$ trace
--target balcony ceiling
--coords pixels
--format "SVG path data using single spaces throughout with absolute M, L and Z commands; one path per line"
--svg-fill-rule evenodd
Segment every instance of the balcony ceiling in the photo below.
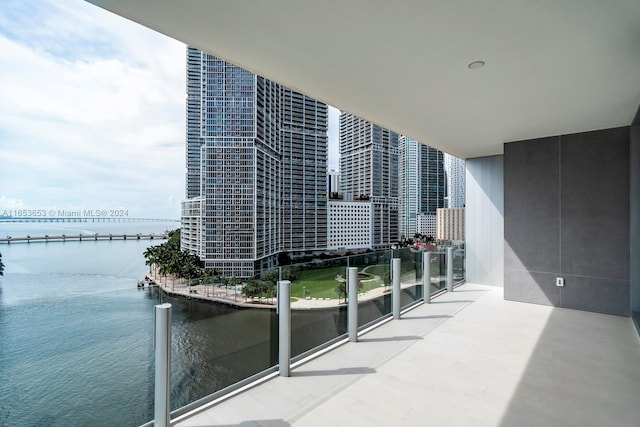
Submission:
M 628 125 L 632 122 L 640 100 L 640 0 L 488 0 L 484 1 L 292 0 L 197 1 L 181 2 L 170 0 L 89 0 L 99 6 L 335 106 L 463 158 L 501 154 L 503 142 Z M 467 65 L 478 60 L 487 62 L 483 68 L 472 70 Z

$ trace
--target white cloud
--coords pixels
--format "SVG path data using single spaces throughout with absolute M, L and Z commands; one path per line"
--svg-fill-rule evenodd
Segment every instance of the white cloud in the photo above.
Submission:
M 127 208 L 141 216 L 179 217 L 179 202 L 184 192 L 184 45 L 87 3 L 75 2 L 39 2 L 32 14 L 27 10 L 34 5 L 7 1 L 0 13 L 0 158 L 0 209 L 20 203 L 19 207 L 72 209 L 77 208 Z

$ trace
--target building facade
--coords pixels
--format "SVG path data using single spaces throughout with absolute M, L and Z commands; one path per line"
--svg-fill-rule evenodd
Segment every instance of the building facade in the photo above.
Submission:
M 446 241 L 461 241 L 465 240 L 465 208 L 444 208 L 437 210 L 437 224 L 436 239 Z
M 399 186 L 398 196 L 399 200 L 399 234 L 406 239 L 412 238 L 417 231 L 417 218 L 419 213 L 420 199 L 420 183 L 419 176 L 420 154 L 420 143 L 404 136 L 399 136 L 399 172 L 398 176 Z
M 421 214 L 423 213 L 417 215 L 417 232 L 426 236 L 436 238 L 437 232 L 437 215 L 431 214 Z
M 363 119 L 348 113 L 340 112 L 340 153 L 341 191 L 344 195 L 346 200 L 351 199 L 370 200 L 373 205 L 373 249 L 380 249 L 387 248 L 398 240 L 398 134 L 371 123 Z
M 332 169 L 327 172 L 327 194 L 330 198 L 337 195 L 340 191 L 340 172 Z
M 362 201 L 340 201 L 330 200 L 328 203 L 328 249 L 335 250 L 367 249 L 372 247 L 374 230 L 373 217 L 374 208 L 372 202 Z
M 455 208 L 464 207 L 465 203 L 465 161 L 454 156 L 444 153 L 444 169 L 446 180 L 446 200 L 445 207 L 450 208 Z
M 325 249 L 327 245 L 326 174 L 327 140 L 327 106 L 317 101 L 194 48 L 187 47 L 187 87 L 186 198 L 182 206 L 183 231 L 181 245 L 199 255 L 207 268 L 216 269 L 224 276 L 250 277 L 276 265 L 278 252 Z
M 405 136 L 400 136 L 399 141 L 399 213 L 400 235 L 411 239 L 415 233 L 419 232 L 418 214 L 435 215 L 437 209 L 445 207 L 446 184 L 443 159 L 445 155 L 440 151 Z

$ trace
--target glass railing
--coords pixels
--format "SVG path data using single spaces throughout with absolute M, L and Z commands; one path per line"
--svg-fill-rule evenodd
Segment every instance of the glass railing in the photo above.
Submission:
M 291 357 L 296 357 L 346 334 L 347 329 L 346 296 L 346 269 L 348 265 L 348 258 L 344 257 L 315 262 L 288 266 L 283 268 L 292 271 L 292 275 L 288 278 L 291 282 Z
M 356 267 L 358 271 L 358 328 L 363 329 L 391 316 L 392 308 L 392 283 L 391 264 L 392 258 L 400 258 L 401 308 L 405 309 L 423 300 L 422 261 L 424 252 L 411 248 L 401 248 L 285 266 L 265 272 L 261 279 L 255 281 L 199 279 L 172 284 L 172 291 L 177 291 L 193 299 L 163 297 L 174 305 L 174 310 L 192 319 L 187 323 L 173 326 L 174 346 L 172 382 L 172 409 L 209 396 L 224 394 L 228 388 L 249 377 L 275 371 L 278 360 L 278 316 L 275 311 L 275 291 L 266 291 L 249 298 L 243 291 L 244 287 L 271 282 L 272 287 L 278 279 L 291 281 L 291 358 L 295 361 L 345 337 L 347 333 L 347 287 L 348 267 Z M 446 290 L 446 247 L 430 252 L 430 296 Z M 454 283 L 464 280 L 464 248 L 457 245 L 453 252 Z M 214 299 L 225 304 L 204 304 L 195 298 Z M 208 343 L 208 349 L 202 350 L 202 343 Z
M 401 275 L 400 279 L 401 287 L 401 308 L 404 309 L 422 300 L 422 260 L 423 252 L 409 247 L 405 247 L 394 251 L 394 257 L 400 258 L 401 262 Z
M 453 253 L 453 280 L 454 284 L 464 283 L 466 279 L 466 267 L 465 247 L 464 243 L 460 243 L 454 246 Z
M 378 251 L 353 256 L 349 257 L 349 266 L 358 268 L 359 291 L 358 302 L 358 326 L 361 327 L 371 324 L 383 318 L 388 317 L 391 313 L 391 251 Z
M 431 253 L 430 258 L 431 280 L 430 278 L 431 294 L 432 296 L 437 294 L 447 289 L 446 282 L 446 253 L 443 251 L 435 251 Z
M 348 326 L 346 295 L 347 267 L 356 267 L 358 271 L 358 329 L 362 329 L 392 316 L 391 263 L 393 257 L 401 258 L 401 307 L 406 308 L 422 300 L 422 252 L 408 247 L 293 265 L 267 272 L 258 280 L 203 278 L 189 280 L 154 277 L 156 283 L 164 285 L 164 290 L 147 286 L 135 290 L 135 283 L 109 276 L 89 276 L 86 283 L 81 270 L 75 276 L 37 275 L 38 285 L 29 284 L 31 274 L 10 274 L 2 279 L 3 291 L 0 295 L 3 344 L 0 348 L 0 378 L 0 394 L 5 396 L 0 412 L 0 424 L 90 425 L 99 419 L 101 425 L 138 426 L 153 417 L 153 306 L 167 301 L 172 304 L 171 406 L 174 416 L 256 378 L 276 371 L 278 360 L 278 316 L 275 309 L 274 283 L 278 279 L 291 280 L 291 355 L 295 360 L 346 336 Z M 430 295 L 446 289 L 445 250 L 438 250 L 430 254 Z M 464 281 L 464 245 L 457 245 L 453 251 L 454 282 Z M 16 259 L 31 248 L 15 246 L 8 254 Z M 246 291 L 248 286 L 258 286 L 261 290 L 250 295 Z M 22 391 L 25 386 L 37 391 L 27 396 Z M 79 412 L 78 407 L 92 408 Z

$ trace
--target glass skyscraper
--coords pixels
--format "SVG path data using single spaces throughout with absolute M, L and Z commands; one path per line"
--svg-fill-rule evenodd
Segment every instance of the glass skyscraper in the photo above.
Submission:
M 300 252 L 326 249 L 327 243 L 326 173 L 328 109 L 326 105 L 192 47 L 187 47 L 186 199 L 182 209 L 182 247 L 199 255 L 208 269 L 216 269 L 224 276 L 250 277 L 277 265 L 278 252 Z
M 342 111 L 340 117 L 340 169 L 341 175 L 340 188 L 346 200 L 350 198 L 359 199 L 368 198 L 373 204 L 373 234 L 372 249 L 379 249 L 387 248 L 398 240 L 398 134 L 369 122 L 359 117 Z
M 419 227 L 417 223 L 418 214 L 435 215 L 437 209 L 445 207 L 445 201 L 446 185 L 444 169 L 444 156 L 443 152 L 405 136 L 400 136 L 399 141 L 399 220 L 400 233 L 408 239 L 413 237 Z

